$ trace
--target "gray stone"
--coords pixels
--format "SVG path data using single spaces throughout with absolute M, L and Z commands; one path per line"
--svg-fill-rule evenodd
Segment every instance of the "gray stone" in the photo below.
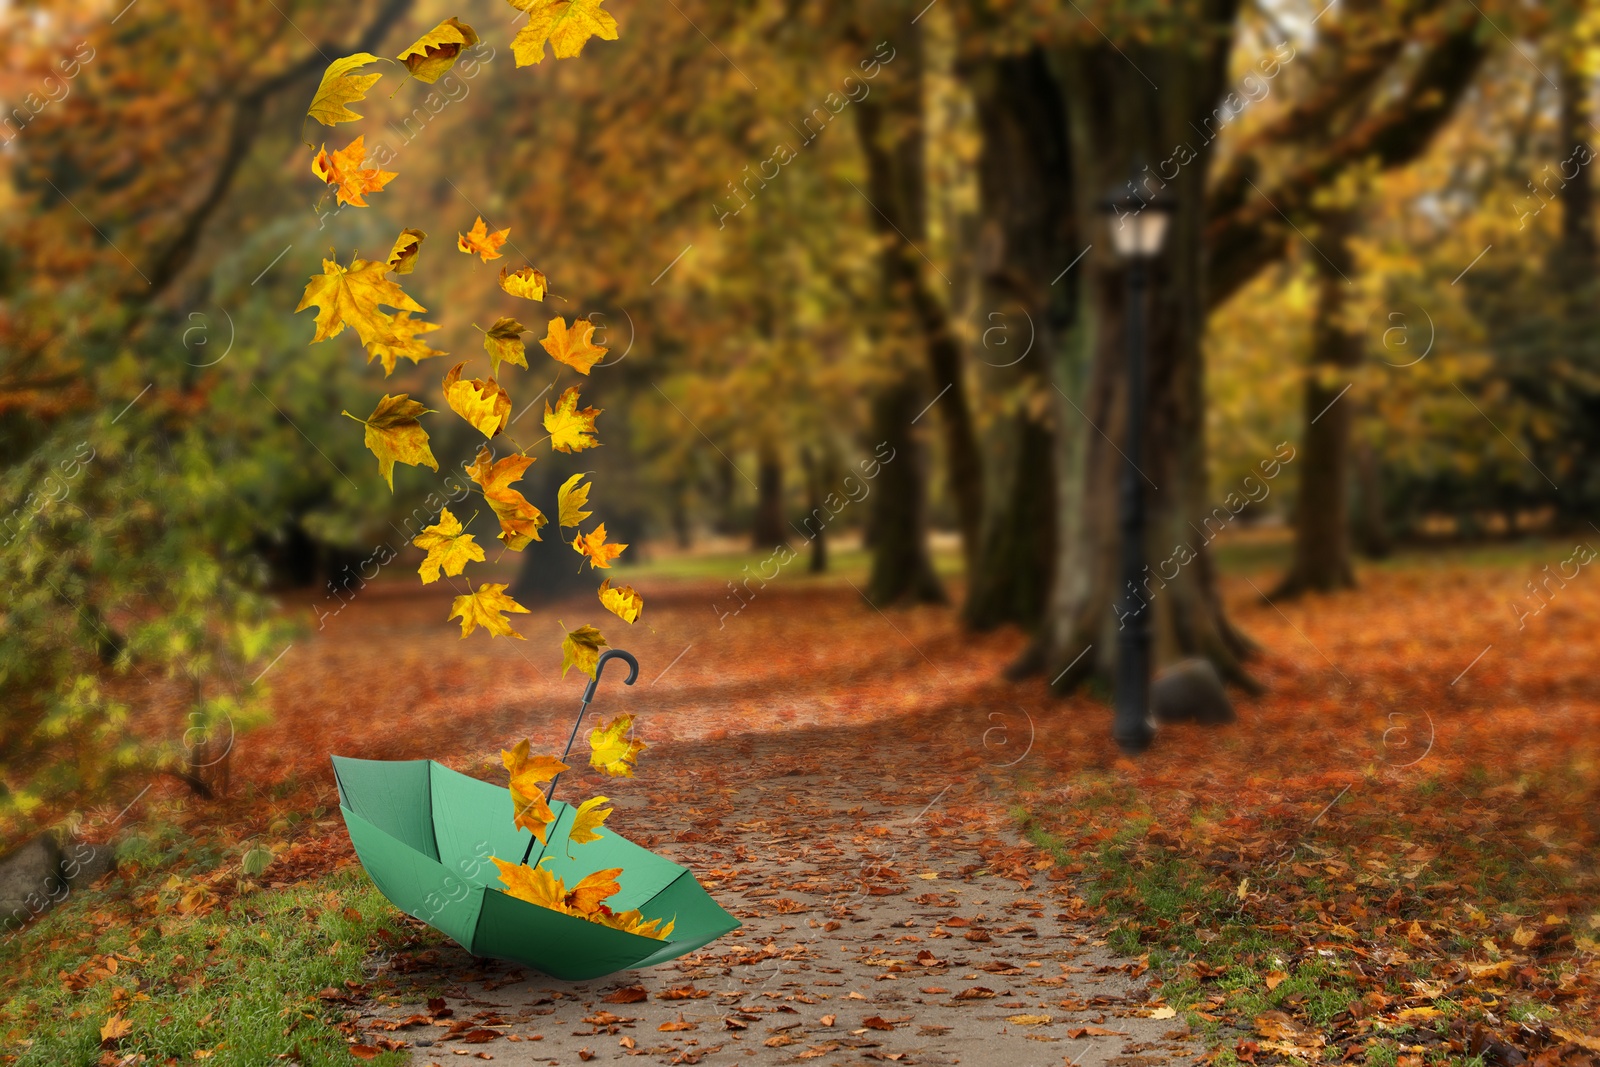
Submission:
M 0 928 L 9 931 L 27 924 L 65 896 L 67 888 L 61 872 L 61 845 L 54 834 L 45 834 L 32 839 L 0 858 Z
M 1163 671 L 1153 680 L 1150 695 L 1151 715 L 1157 723 L 1195 722 L 1212 725 L 1235 722 L 1237 716 L 1214 667 L 1207 659 L 1192 658 L 1180 661 Z
M 63 850 L 62 871 L 70 885 L 76 890 L 85 889 L 100 878 L 116 870 L 117 864 L 114 846 L 108 842 L 95 843 L 76 841 L 68 844 Z

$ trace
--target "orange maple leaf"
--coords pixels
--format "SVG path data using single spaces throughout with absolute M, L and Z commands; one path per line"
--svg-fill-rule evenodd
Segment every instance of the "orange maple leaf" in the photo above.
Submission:
M 510 228 L 489 232 L 485 222 L 480 215 L 467 234 L 458 234 L 458 249 L 465 254 L 478 254 L 483 263 L 503 256 L 498 250 L 507 242 Z
M 531 541 L 541 540 L 539 530 L 549 520 L 517 490 L 509 486 L 520 478 L 536 458 L 514 453 L 494 462 L 488 446 L 481 446 L 474 463 L 467 468 L 468 476 L 482 488 L 485 499 L 500 521 L 502 531 L 498 536 L 508 549 L 519 552 Z
M 549 321 L 547 337 L 540 342 L 552 358 L 575 369 L 581 374 L 588 375 L 592 367 L 608 353 L 607 347 L 592 345 L 591 340 L 595 327 L 586 319 L 576 320 L 569 329 L 563 316 Z
M 610 564 L 628 545 L 624 543 L 606 544 L 606 531 L 605 524 L 601 523 L 588 535 L 579 534 L 574 537 L 573 544 L 575 551 L 589 558 L 591 568 L 609 568 Z
M 313 173 L 327 184 L 336 187 L 337 203 L 361 207 L 368 206 L 364 198 L 366 193 L 379 191 L 398 174 L 374 168 L 363 169 L 362 164 L 365 160 L 364 135 L 356 138 L 345 149 L 329 153 L 324 145 L 313 161 Z

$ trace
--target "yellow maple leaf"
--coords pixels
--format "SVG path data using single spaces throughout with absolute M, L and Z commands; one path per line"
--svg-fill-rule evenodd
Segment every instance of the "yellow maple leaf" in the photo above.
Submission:
M 366 344 L 369 365 L 375 358 L 381 362 L 387 378 L 393 371 L 398 358 L 403 357 L 418 363 L 426 359 L 445 356 L 449 354 L 432 348 L 418 335 L 438 330 L 438 324 L 412 319 L 410 311 L 403 311 L 394 316 L 384 316 L 388 321 L 388 337 Z
M 586 625 L 567 633 L 562 645 L 563 660 L 561 669 L 563 678 L 571 667 L 575 666 L 583 673 L 592 678 L 596 677 L 596 668 L 600 651 L 607 643 L 601 632 L 591 626 Z
M 568 835 L 570 840 L 579 844 L 587 844 L 604 836 L 594 831 L 612 814 L 613 809 L 600 807 L 610 802 L 608 797 L 600 796 L 582 802 L 576 810 L 573 824 Z
M 497 376 L 501 362 L 507 362 L 527 368 L 525 349 L 521 336 L 528 329 L 513 318 L 503 317 L 498 319 L 485 334 L 484 347 L 491 360 L 491 374 Z
M 514 39 L 512 47 L 517 67 L 540 63 L 544 57 L 546 40 L 558 59 L 572 58 L 579 55 L 585 43 L 592 37 L 597 36 L 604 40 L 617 40 L 617 24 L 613 16 L 601 7 L 605 0 L 510 0 L 513 6 L 528 13 L 530 19 Z
M 475 543 L 473 535 L 463 532 L 463 526 L 445 507 L 437 524 L 425 528 L 411 543 L 427 551 L 427 556 L 418 569 L 424 585 L 439 580 L 441 569 L 446 576 L 460 575 L 468 561 L 482 562 L 485 558 L 483 549 Z
M 429 446 L 429 437 L 418 420 L 419 415 L 433 412 L 420 403 L 410 399 L 408 394 L 384 395 L 368 419 L 356 419 L 366 425 L 364 444 L 379 460 L 380 472 L 393 492 L 393 467 L 396 462 L 427 467 L 437 472 L 438 466 Z M 344 415 L 355 419 L 347 410 Z
M 589 559 L 591 568 L 609 569 L 611 561 L 621 554 L 628 544 L 606 544 L 606 525 L 602 523 L 588 535 L 579 534 L 575 536 L 572 543 L 575 550 Z
M 391 273 L 398 274 L 407 274 L 413 272 L 420 249 L 421 242 L 427 236 L 424 231 L 409 228 L 402 231 L 396 240 L 386 262 Z
M 507 584 L 483 584 L 474 592 L 454 598 L 452 610 L 446 621 L 460 617 L 463 639 L 480 626 L 493 635 L 524 639 L 522 635 L 514 630 L 503 612 L 528 613 L 528 610 L 505 593 Z
M 633 717 L 625 712 L 609 723 L 605 723 L 593 730 L 589 738 L 591 750 L 590 765 L 610 777 L 632 777 L 636 756 L 649 748 L 645 743 L 629 736 L 633 726 Z
M 531 541 L 542 540 L 538 530 L 547 523 L 546 517 L 517 490 L 509 486 L 520 478 L 536 458 L 514 453 L 494 462 L 488 446 L 481 446 L 475 461 L 467 469 L 468 476 L 482 489 L 486 501 L 495 513 L 502 529 L 499 539 L 512 551 L 520 551 Z
M 314 159 L 312 168 L 314 175 L 335 189 L 337 203 L 360 207 L 368 206 L 364 198 L 366 193 L 379 191 L 398 174 L 379 169 L 362 167 L 366 155 L 363 135 L 356 138 L 344 149 L 329 153 L 324 145 Z
M 603 606 L 626 622 L 631 624 L 636 621 L 642 612 L 643 600 L 630 585 L 613 589 L 607 577 L 599 588 L 598 595 Z
M 471 27 L 452 17 L 442 22 L 397 56 L 416 80 L 432 84 L 454 65 L 462 51 L 477 44 L 479 37 Z
M 444 378 L 443 385 L 445 395 L 451 409 L 486 436 L 492 438 L 504 430 L 509 420 L 512 406 L 509 397 L 493 378 L 462 380 L 460 376 L 465 362 L 456 365 Z
M 491 856 L 499 871 L 499 880 L 507 886 L 505 893 L 515 898 L 562 913 L 567 913 L 565 888 L 560 879 L 543 869 L 543 859 L 537 867 L 509 863 Z
M 328 126 L 343 122 L 357 121 L 363 116 L 349 108 L 348 104 L 364 100 L 371 87 L 381 78 L 381 74 L 356 75 L 351 72 L 372 63 L 380 62 L 380 57 L 364 52 L 334 60 L 326 69 L 307 113 L 311 117 Z
M 669 937 L 675 925 L 675 920 L 666 922 L 665 928 L 660 926 L 662 920 L 645 920 L 641 912 L 635 909 L 623 913 L 607 915 L 602 912 L 590 917 L 595 921 L 624 932 L 660 940 L 664 940 Z
M 547 279 L 543 273 L 533 267 L 524 267 L 512 273 L 508 267 L 502 267 L 499 276 L 499 285 L 508 294 L 530 300 L 542 301 L 547 288 Z
M 393 335 L 393 317 L 379 310 L 379 306 L 389 306 L 399 311 L 426 312 L 425 308 L 418 304 L 387 276 L 389 268 L 386 262 L 353 259 L 347 269 L 333 260 L 324 260 L 324 273 L 312 276 L 295 311 L 300 312 L 313 305 L 319 308 L 312 344 L 339 335 L 347 325 L 355 329 L 363 345 L 378 342 L 390 343 Z
M 555 450 L 567 453 L 582 451 L 598 444 L 595 434 L 595 420 L 602 409 L 590 408 L 577 409 L 579 391 L 577 387 L 570 387 L 560 396 L 554 409 L 546 402 L 543 424 L 550 436 L 552 446 Z
M 577 485 L 581 480 L 587 476 L 588 472 L 580 472 L 567 479 L 558 490 L 558 524 L 563 527 L 575 527 L 591 516 L 591 512 L 581 510 L 587 503 L 592 484 Z
M 514 808 L 514 822 L 516 826 L 527 829 L 543 844 L 546 840 L 547 827 L 555 818 L 547 802 L 544 790 L 538 788 L 568 769 L 568 765 L 552 757 L 542 755 L 534 757 L 529 756 L 530 743 L 525 739 L 508 751 L 502 750 L 502 759 L 510 774 L 509 788 Z
M 127 1020 L 118 1012 L 111 1015 L 102 1026 L 99 1031 L 102 1042 L 114 1042 L 131 1034 L 134 1028 L 131 1022 Z
M 612 868 L 593 872 L 582 879 L 565 895 L 564 902 L 574 913 L 590 918 L 600 910 L 605 900 L 620 891 L 621 887 L 615 876 L 622 874 L 622 868 Z
M 541 340 L 541 344 L 552 358 L 575 369 L 581 374 L 588 375 L 592 367 L 608 353 L 607 347 L 592 345 L 591 340 L 595 327 L 586 319 L 576 320 L 569 331 L 564 317 L 558 317 L 548 322 L 547 337 Z
M 481 262 L 503 257 L 499 249 L 507 242 L 510 228 L 490 232 L 481 216 L 478 216 L 472 228 L 465 234 L 458 234 L 458 249 L 465 254 L 479 254 Z M 540 275 L 540 289 L 543 293 L 543 276 Z

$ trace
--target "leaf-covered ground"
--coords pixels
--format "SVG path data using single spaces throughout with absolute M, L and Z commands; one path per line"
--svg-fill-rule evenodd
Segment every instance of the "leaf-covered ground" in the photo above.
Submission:
M 1237 699 L 1240 723 L 1221 729 L 1170 727 L 1137 763 L 1122 758 L 1108 740 L 1108 710 L 1091 694 L 1047 700 L 1037 682 L 1007 683 L 997 675 L 1020 645 L 1017 633 L 962 634 L 946 608 L 877 611 L 842 577 L 752 583 L 738 615 L 726 585 L 746 560 L 713 561 L 713 579 L 636 575 L 648 609 L 631 631 L 613 624 L 607 636 L 640 657 L 641 680 L 630 690 L 608 671 L 596 709 L 633 712 L 647 741 L 638 779 L 602 783 L 619 808 L 608 826 L 690 860 L 728 895 L 758 886 L 778 900 L 837 891 L 832 879 L 920 894 L 919 874 L 887 860 L 866 876 L 856 853 L 878 846 L 873 811 L 900 811 L 919 797 L 959 825 L 989 823 L 951 874 L 1017 876 L 1050 896 L 1040 935 L 1099 930 L 1111 948 L 1148 964 L 1138 996 L 1179 1009 L 1222 1062 L 1355 1061 L 1390 1067 L 1446 1061 L 1588 1063 L 1600 1056 L 1600 897 L 1595 894 L 1600 698 L 1588 621 L 1600 613 L 1600 587 L 1580 575 L 1531 615 L 1523 583 L 1571 546 L 1410 557 L 1366 572 L 1362 591 L 1274 606 L 1261 601 L 1272 571 L 1245 558 L 1223 584 L 1235 618 L 1264 648 L 1253 666 L 1267 693 Z M 202 842 L 174 875 L 151 847 L 96 902 L 95 923 L 52 928 L 56 956 L 90 955 L 118 924 L 201 923 L 259 911 L 262 892 L 301 892 L 350 862 L 326 755 L 433 759 L 499 781 L 498 750 L 523 736 L 559 752 L 585 679 L 559 680 L 559 653 L 534 633 L 599 615 L 589 600 L 534 609 L 527 642 L 452 639 L 444 620 L 451 594 L 419 593 L 404 579 L 370 585 L 319 632 L 313 627 L 271 670 L 278 721 L 239 740 L 232 798 L 174 816 Z M 823 884 L 753 847 L 763 833 L 797 849 L 811 830 L 805 805 L 786 802 L 785 778 L 832 775 L 859 794 L 861 815 Z M 40 959 L 14 946 L 1 1031 L 15 1037 L 43 1023 L 31 984 L 49 980 Z M 440 983 L 467 957 L 411 923 L 367 941 L 395 959 L 446 953 Z M 276 856 L 259 881 L 243 877 L 238 859 L 256 845 Z M 130 812 L 126 832 L 137 834 L 163 791 L 160 786 Z M 373 1003 L 367 1000 L 342 1019 L 352 1041 Z M 563 795 L 593 795 L 601 780 L 563 780 Z M 825 909 L 788 916 L 799 939 Z M 763 951 L 749 936 L 705 951 Z M 135 966 L 92 986 L 144 981 Z M 832 1050 L 825 1061 L 895 1048 Z M 1051 1028 L 1083 1025 L 1059 1013 Z

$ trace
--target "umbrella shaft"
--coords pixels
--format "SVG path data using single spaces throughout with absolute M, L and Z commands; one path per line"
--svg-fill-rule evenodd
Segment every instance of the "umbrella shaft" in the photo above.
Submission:
M 585 699 L 581 706 L 570 736 L 560 760 L 565 761 L 575 743 L 584 716 L 589 705 L 589 700 Z M 545 801 L 548 806 L 552 798 L 556 784 L 559 780 L 559 772 L 549 783 L 546 794 Z M 537 838 L 531 838 L 521 861 L 522 865 L 527 865 L 534 844 Z

